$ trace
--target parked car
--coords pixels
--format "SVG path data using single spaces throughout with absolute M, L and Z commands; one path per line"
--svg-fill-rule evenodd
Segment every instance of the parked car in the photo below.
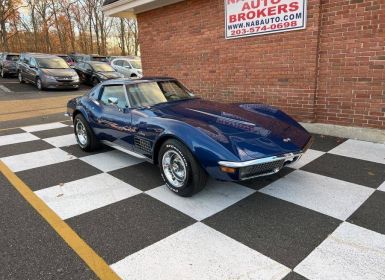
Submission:
M 89 62 L 80 62 L 75 65 L 75 69 L 79 76 L 82 82 L 88 84 L 92 85 L 96 85 L 105 80 L 121 78 L 124 76 L 117 72 L 109 65 L 107 63 L 94 61 Z
M 17 53 L 2 53 L 2 54 L 0 57 L 0 67 L 1 77 L 4 78 L 9 75 L 17 75 L 17 62 L 19 59 L 19 54 Z
M 74 67 L 76 63 L 69 55 L 63 54 L 57 54 L 55 55 L 61 58 L 65 61 L 67 62 L 67 63 L 70 67 Z
M 277 173 L 286 165 L 296 162 L 311 144 L 312 137 L 300 124 L 280 110 L 267 105 L 251 103 L 228 104 L 196 98 L 188 89 L 175 79 L 169 78 L 145 78 L 136 80 L 120 79 L 104 82 L 92 89 L 88 94 L 70 100 L 67 105 L 67 114 L 73 118 L 75 135 L 79 146 L 85 151 L 91 151 L 97 148 L 100 142 L 159 165 L 161 174 L 169 189 L 181 196 L 190 196 L 199 191 L 204 187 L 208 175 L 222 181 L 239 181 Z
M 29 82 L 34 83 L 40 91 L 41 90 L 52 88 L 56 89 L 59 88 L 78 89 L 80 83 L 78 74 L 71 68 L 69 66 L 63 59 L 53 55 L 41 54 L 28 54 L 24 56 L 23 62 L 19 66 L 18 78 L 20 83 Z
M 124 75 L 124 77 L 129 78 L 140 78 L 143 76 L 142 73 L 142 69 L 141 60 L 137 58 L 123 57 L 119 57 L 114 59 L 111 61 L 111 66 L 118 72 Z

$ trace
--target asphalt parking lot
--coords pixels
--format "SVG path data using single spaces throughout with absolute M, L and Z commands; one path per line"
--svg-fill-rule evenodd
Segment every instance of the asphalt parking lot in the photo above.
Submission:
M 85 153 L 77 147 L 70 122 L 59 111 L 63 104 L 54 104 L 58 99 L 50 101 L 58 111 L 53 113 L 47 112 L 44 118 L 39 115 L 50 103 L 36 111 L 36 115 L 13 119 L 13 111 L 5 113 L 10 119 L 0 121 L 0 192 L 1 229 L 0 240 L 0 279 L 264 279 L 385 279 L 385 145 L 318 135 L 311 149 L 294 165 L 273 176 L 246 181 L 241 184 L 212 181 L 202 192 L 191 198 L 178 197 L 165 188 L 157 167 L 117 151 L 105 147 L 94 153 Z M 75 92 L 38 92 L 30 85 L 19 85 L 8 79 L 0 84 L 12 90 L 8 92 L 0 87 L 0 102 L 11 102 L 78 96 L 88 88 Z
M 27 125 L 36 124 L 44 122 L 64 121 L 63 113 L 66 109 L 66 104 L 68 100 L 76 96 L 82 95 L 88 91 L 90 87 L 86 85 L 81 85 L 80 89 L 76 90 L 50 90 L 40 91 L 32 84 L 27 83 L 21 84 L 18 81 L 16 77 L 0 78 L 0 100 L 2 108 L 0 112 L 0 129 L 4 129 Z

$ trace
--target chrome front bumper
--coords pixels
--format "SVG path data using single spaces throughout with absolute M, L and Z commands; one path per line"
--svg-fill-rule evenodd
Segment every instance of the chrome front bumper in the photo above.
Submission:
M 294 153 L 288 153 L 281 155 L 262 158 L 248 161 L 240 162 L 220 161 L 218 162 L 219 166 L 220 166 L 237 170 L 236 174 L 237 174 L 239 180 L 245 180 L 258 177 L 271 175 L 277 173 L 285 166 L 293 163 L 299 160 L 301 157 L 311 145 L 313 141 L 312 136 L 302 150 Z
M 295 153 L 297 154 L 291 153 L 280 156 L 275 156 L 258 159 L 247 161 L 241 162 L 237 162 L 221 161 L 217 163 L 221 166 L 222 166 L 234 168 L 239 168 L 252 166 L 277 161 L 282 161 L 286 162 L 290 161 L 293 162 L 293 160 L 297 157 L 299 158 L 304 153 L 300 152 L 302 153 Z

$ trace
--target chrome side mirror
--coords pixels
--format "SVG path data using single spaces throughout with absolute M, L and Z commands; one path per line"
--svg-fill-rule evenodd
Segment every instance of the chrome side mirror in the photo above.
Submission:
M 118 98 L 114 97 L 109 97 L 108 99 L 108 103 L 113 105 L 117 105 L 119 101 Z

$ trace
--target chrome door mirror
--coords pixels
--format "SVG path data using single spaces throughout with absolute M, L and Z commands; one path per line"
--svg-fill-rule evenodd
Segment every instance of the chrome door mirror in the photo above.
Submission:
M 119 101 L 119 99 L 115 97 L 109 97 L 108 99 L 108 103 L 113 105 L 117 105 Z

